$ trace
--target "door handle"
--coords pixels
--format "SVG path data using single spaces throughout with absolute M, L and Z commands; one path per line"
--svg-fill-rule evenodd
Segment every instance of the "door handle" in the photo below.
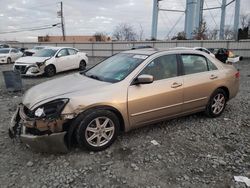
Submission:
M 212 74 L 210 77 L 210 79 L 215 79 L 219 77 L 217 76 Z
M 174 82 L 171 86 L 172 88 L 176 88 L 182 86 L 182 83 L 180 83 Z

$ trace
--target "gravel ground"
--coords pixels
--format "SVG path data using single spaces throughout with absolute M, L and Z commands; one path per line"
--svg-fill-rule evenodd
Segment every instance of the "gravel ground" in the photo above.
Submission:
M 132 131 L 128 133 L 121 135 L 111 147 L 104 151 L 95 153 L 81 150 L 75 148 L 70 153 L 62 155 L 58 155 L 35 153 L 31 151 L 23 145 L 18 143 L 14 143 L 8 138 L 7 129 L 11 116 L 16 108 L 17 104 L 21 101 L 22 93 L 9 93 L 4 90 L 4 86 L 2 81 L 0 81 L 0 174 L 0 187 L 92 187 L 184 187 L 245 187 L 245 183 L 235 183 L 232 176 L 239 175 L 247 176 L 250 178 L 250 111 L 250 60 L 246 60 L 236 65 L 241 71 L 241 78 L 240 91 L 235 99 L 230 101 L 221 117 L 214 119 L 207 118 L 201 113 L 163 122 Z M 36 84 L 47 80 L 47 78 L 40 77 L 38 78 L 24 78 L 23 82 L 25 90 Z M 0 70 L 7 70 L 11 69 L 11 65 L 0 65 Z M 156 146 L 150 142 L 154 139 L 160 144 Z M 73 71 L 61 74 L 60 73 L 57 77 L 76 72 Z

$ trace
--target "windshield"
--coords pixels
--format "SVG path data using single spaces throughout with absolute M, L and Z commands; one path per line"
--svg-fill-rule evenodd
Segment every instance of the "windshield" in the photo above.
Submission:
M 88 71 L 84 73 L 86 76 L 99 80 L 113 83 L 118 82 L 122 80 L 128 76 L 135 68 L 145 60 L 148 56 L 135 54 L 120 53 L 120 54 L 115 55 L 105 60 Z
M 33 56 L 38 57 L 50 57 L 54 56 L 57 50 L 53 49 L 43 49 L 41 50 L 36 52 Z
M 8 49 L 1 49 L 0 52 L 1 54 L 5 54 L 9 53 L 10 50 Z

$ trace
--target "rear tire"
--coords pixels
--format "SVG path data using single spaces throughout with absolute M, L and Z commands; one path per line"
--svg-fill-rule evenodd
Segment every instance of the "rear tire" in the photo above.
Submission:
M 210 98 L 210 99 L 208 103 L 206 108 L 205 113 L 208 117 L 210 117 L 214 118 L 220 116 L 223 112 L 225 108 L 227 100 L 227 96 L 225 91 L 222 89 L 216 89 Z
M 79 125 L 76 131 L 76 135 L 77 141 L 80 147 L 82 148 L 86 148 L 89 150 L 96 151 L 100 151 L 105 149 L 111 145 L 114 142 L 118 135 L 120 125 L 118 117 L 112 112 L 108 110 L 100 109 L 94 109 L 96 110 L 91 110 L 87 113 L 88 114 L 84 113 L 77 118 L 74 123 L 76 123 Z
M 79 70 L 82 71 L 86 69 L 86 62 L 83 60 L 82 59 L 79 65 Z
M 45 74 L 47 77 L 51 77 L 55 75 L 56 74 L 56 70 L 54 66 L 53 65 L 49 65 L 47 66 L 46 66 L 44 70 Z

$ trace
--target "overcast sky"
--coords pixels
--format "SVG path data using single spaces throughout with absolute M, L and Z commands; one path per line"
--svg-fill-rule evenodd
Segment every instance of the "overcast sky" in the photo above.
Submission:
M 144 31 L 144 37 L 150 39 L 152 14 L 152 8 L 153 0 L 63 0 L 66 29 L 66 35 L 92 35 L 96 32 L 105 32 L 111 36 L 115 26 L 120 23 L 128 23 L 132 25 L 135 30 L 139 30 L 141 25 Z M 0 9 L 0 33 L 2 32 L 19 30 L 25 28 L 37 27 L 54 24 L 60 22 L 60 20 L 57 16 L 57 12 L 59 9 L 59 5 L 58 1 L 48 0 L 0 0 L 1 4 Z M 159 12 L 158 25 L 158 38 L 165 39 L 174 35 L 178 32 L 184 30 L 184 13 L 164 12 Z M 7 34 L 0 34 L 0 40 L 36 41 L 38 35 L 61 35 L 61 28 L 55 27 L 55 28 L 38 31 L 23 32 Z M 208 24 L 208 29 L 218 29 L 220 20 L 220 10 L 213 10 L 209 11 L 204 11 L 204 17 Z M 161 8 L 185 10 L 185 0 L 164 0 L 159 3 Z M 227 7 L 226 25 L 233 25 L 234 7 L 234 2 L 231 5 Z M 241 0 L 241 14 L 250 14 L 249 0 Z M 221 0 L 205 0 L 204 8 L 216 6 L 220 6 Z M 180 20 L 177 25 L 176 23 L 179 18 Z M 226 0 L 229 2 L 232 0 Z

